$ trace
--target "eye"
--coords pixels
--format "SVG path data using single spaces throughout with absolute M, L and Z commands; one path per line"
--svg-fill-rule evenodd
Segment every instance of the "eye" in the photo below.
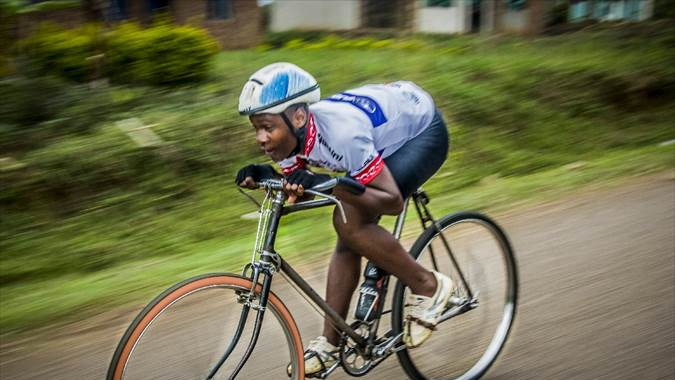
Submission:
M 271 125 L 267 124 L 261 124 L 255 126 L 256 131 L 260 131 L 261 130 L 266 132 L 270 132 L 271 131 L 273 127 Z

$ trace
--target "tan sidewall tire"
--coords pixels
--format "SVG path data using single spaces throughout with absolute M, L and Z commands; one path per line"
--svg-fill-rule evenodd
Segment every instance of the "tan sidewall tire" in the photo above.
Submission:
M 222 286 L 238 287 L 244 289 L 251 289 L 251 280 L 232 274 L 213 274 L 211 275 L 199 276 L 185 281 L 169 289 L 156 298 L 138 315 L 125 334 L 119 344 L 108 372 L 107 380 L 121 380 L 124 368 L 134 346 L 143 332 L 164 309 L 180 298 L 190 293 L 203 288 Z M 270 292 L 268 300 L 268 307 L 279 317 L 279 321 L 284 329 L 290 334 L 293 345 L 292 349 L 298 359 L 298 379 L 304 379 L 304 355 L 301 336 L 293 317 L 288 309 L 274 293 Z M 256 292 L 261 292 L 261 285 L 257 284 Z

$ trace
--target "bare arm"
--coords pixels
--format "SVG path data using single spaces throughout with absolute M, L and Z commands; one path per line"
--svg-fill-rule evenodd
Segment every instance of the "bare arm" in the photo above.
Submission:
M 360 195 L 355 195 L 344 189 L 338 187 L 334 189 L 334 194 L 343 201 L 357 207 L 366 209 L 375 215 L 385 214 L 390 215 L 396 215 L 400 213 L 403 207 L 403 200 L 399 190 L 391 173 L 385 164 L 382 170 L 366 187 L 366 191 Z

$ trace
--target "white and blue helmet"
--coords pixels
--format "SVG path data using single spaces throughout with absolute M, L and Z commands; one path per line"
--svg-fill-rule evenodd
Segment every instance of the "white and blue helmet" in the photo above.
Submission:
M 293 104 L 306 103 L 313 103 L 320 100 L 320 88 L 315 78 L 303 69 L 291 63 L 280 62 L 268 65 L 255 72 L 245 84 L 240 96 L 238 110 L 241 115 L 252 115 L 262 113 L 280 113 Z

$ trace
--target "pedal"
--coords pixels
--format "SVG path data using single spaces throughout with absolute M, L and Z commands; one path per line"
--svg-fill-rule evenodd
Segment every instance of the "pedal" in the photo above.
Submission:
M 325 379 L 340 366 L 340 360 L 337 360 L 334 364 L 327 368 L 322 371 L 317 372 L 312 374 L 307 374 L 306 373 L 305 378 L 310 378 Z M 286 372 L 288 377 L 290 378 L 292 374 L 292 369 L 290 365 L 289 365 Z
M 326 379 L 330 374 L 336 370 L 339 365 L 340 367 L 340 360 L 338 360 L 330 367 L 324 370 L 311 375 L 306 375 L 307 378 L 311 378 Z
M 402 339 L 403 333 L 400 333 L 394 337 L 391 337 L 382 342 L 377 345 L 373 351 L 374 356 L 379 358 L 383 358 L 391 354 L 406 348 L 405 344 L 402 344 Z

